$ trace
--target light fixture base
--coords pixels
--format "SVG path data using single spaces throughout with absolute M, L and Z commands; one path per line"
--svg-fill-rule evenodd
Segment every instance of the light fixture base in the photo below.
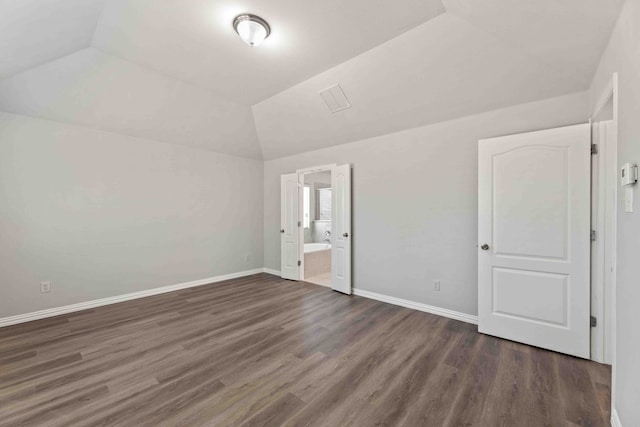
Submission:
M 266 20 L 256 15 L 245 13 L 246 14 L 241 14 L 235 17 L 233 21 L 233 25 L 234 29 L 238 35 L 242 38 L 245 43 L 252 47 L 257 45 L 270 36 L 271 30 L 270 26 Z M 239 29 L 240 25 L 245 22 L 250 23 L 255 23 L 263 27 L 265 33 L 262 39 L 258 40 L 251 40 L 249 35 L 245 34 Z

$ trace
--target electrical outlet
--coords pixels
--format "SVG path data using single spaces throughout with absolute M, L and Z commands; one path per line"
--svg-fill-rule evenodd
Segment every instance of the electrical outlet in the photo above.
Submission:
M 40 292 L 43 293 L 47 293 L 51 292 L 51 285 L 52 285 L 51 281 L 43 281 L 41 282 L 40 283 Z
M 433 290 L 437 292 L 440 292 L 441 288 L 441 284 L 439 280 L 435 280 L 433 286 Z

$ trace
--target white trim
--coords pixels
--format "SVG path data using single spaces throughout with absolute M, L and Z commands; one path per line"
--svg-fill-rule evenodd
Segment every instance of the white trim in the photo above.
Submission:
M 597 237 L 596 241 L 592 242 L 591 263 L 591 314 L 597 318 L 597 326 L 591 329 L 591 360 L 601 363 L 612 364 L 612 317 L 615 313 L 611 310 L 612 304 L 612 291 L 615 274 L 615 227 L 617 207 L 617 171 L 615 129 L 615 123 L 611 120 L 592 122 L 592 143 L 598 144 L 598 154 L 592 157 L 592 200 L 591 204 L 592 214 L 591 222 L 592 230 L 596 231 Z
M 327 171 L 332 171 L 335 166 L 337 166 L 336 162 L 335 164 L 332 164 L 317 166 L 307 168 L 299 169 L 296 170 L 296 173 L 301 174 L 308 174 Z
M 599 122 L 594 122 L 611 99 L 613 107 L 612 127 L 610 137 L 602 141 L 596 141 L 600 146 L 597 158 L 599 163 L 597 182 L 599 186 L 598 192 L 597 209 L 601 217 L 598 224 L 593 224 L 599 236 L 605 236 L 606 242 L 599 238 L 593 245 L 592 272 L 598 272 L 597 276 L 592 275 L 591 283 L 592 295 L 591 307 L 594 315 L 598 316 L 598 327 L 591 334 L 591 359 L 600 363 L 612 364 L 615 359 L 615 325 L 616 239 L 617 205 L 617 180 L 613 181 L 613 206 L 608 206 L 605 199 L 601 197 L 601 193 L 608 188 L 607 175 L 617 176 L 617 170 L 618 82 L 618 74 L 613 72 L 612 77 L 604 88 L 592 112 L 592 135 L 594 129 L 598 130 Z M 612 379 L 612 405 L 616 400 Z M 604 161 L 613 158 L 613 164 Z M 614 170 L 609 170 L 607 166 L 611 166 Z M 605 242 L 607 247 L 601 247 Z M 606 231 L 612 231 L 609 235 Z M 611 266 L 613 270 L 606 268 Z
M 613 270 L 611 288 L 611 302 L 608 307 L 613 314 L 610 319 L 612 324 L 610 330 L 612 335 L 610 340 L 611 344 L 612 362 L 611 389 L 611 413 L 616 415 L 617 421 L 620 421 L 616 408 L 617 380 L 617 364 L 616 360 L 617 348 L 617 319 L 616 315 L 617 305 L 617 233 L 618 229 L 617 220 L 617 177 L 616 179 L 616 208 L 613 218 L 613 231 L 612 260 Z M 613 98 L 614 141 L 615 147 L 614 155 L 617 160 L 618 154 L 618 118 L 619 90 L 618 73 L 614 72 L 612 76 Z M 616 162 L 616 170 L 617 168 L 617 161 Z
M 281 272 L 277 270 L 266 268 L 262 268 L 263 272 L 269 274 L 274 275 L 279 277 L 281 276 Z
M 615 194 L 616 201 L 611 224 L 610 224 L 613 229 L 611 253 L 609 254 L 613 270 L 610 277 L 611 281 L 611 302 L 605 302 L 605 310 L 609 309 L 612 314 L 610 329 L 604 333 L 610 332 L 611 336 L 609 341 L 611 345 L 612 372 L 611 379 L 611 424 L 615 427 L 622 427 L 616 408 L 617 372 L 616 354 L 617 342 L 617 321 L 616 316 L 617 300 L 617 245 L 616 241 L 617 237 L 617 194 L 618 184 L 616 180 L 615 187 Z M 612 96 L 613 99 L 613 148 L 613 155 L 617 160 L 618 140 L 619 86 L 619 77 L 617 72 L 614 72 L 611 79 L 603 90 L 591 116 L 595 119 L 607 103 Z M 595 345 L 601 345 L 604 343 L 596 342 Z M 616 164 L 616 176 L 617 174 L 617 162 Z
M 478 323 L 478 317 L 476 316 L 447 309 L 407 300 L 394 297 L 354 288 L 352 293 L 355 295 L 408 308 L 433 314 L 461 321 L 477 325 Z
M 304 246 L 304 241 L 305 235 L 303 225 L 302 223 L 304 214 L 304 183 L 305 181 L 303 173 L 297 171 L 299 193 L 298 196 L 298 223 L 300 224 L 298 227 L 298 261 L 299 259 L 298 268 L 298 280 L 304 280 L 305 265 Z
M 622 423 L 620 419 L 619 415 L 616 409 L 614 408 L 612 409 L 611 418 L 611 425 L 614 427 L 622 427 Z
M 353 295 L 375 300 L 412 309 L 437 315 L 477 325 L 478 323 L 478 317 L 464 313 L 438 307 L 412 301 L 389 296 L 360 289 L 353 288 Z M 263 272 L 279 276 L 281 272 L 271 269 L 265 268 Z M 331 285 L 326 285 L 309 282 L 304 282 L 313 285 L 322 286 L 331 289 Z
M 0 328 L 8 326 L 70 313 L 98 307 L 180 290 L 248 276 L 260 273 L 266 273 L 280 277 L 280 271 L 268 268 L 258 268 L 251 270 L 207 278 L 131 293 L 89 301 L 2 318 L 0 318 Z M 477 316 L 467 314 L 411 301 L 354 288 L 352 293 L 359 296 L 441 316 L 477 325 Z
M 252 275 L 265 272 L 264 268 L 256 269 L 192 281 L 131 293 L 89 301 L 27 313 L 3 318 L 0 318 L 0 327 L 3 327 L 12 325 L 51 317 L 117 303 L 146 297 L 209 284 Z

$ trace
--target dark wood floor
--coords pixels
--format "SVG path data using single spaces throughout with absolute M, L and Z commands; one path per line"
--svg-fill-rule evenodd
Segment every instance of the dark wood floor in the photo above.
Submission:
M 105 425 L 148 426 L 248 425 L 255 426 L 305 425 L 339 426 L 343 425 L 470 426 L 609 426 L 610 369 L 598 364 L 478 334 L 472 325 L 363 298 L 344 296 L 321 286 L 286 281 L 263 274 L 0 329 L 0 426 L 42 425 L 61 426 Z

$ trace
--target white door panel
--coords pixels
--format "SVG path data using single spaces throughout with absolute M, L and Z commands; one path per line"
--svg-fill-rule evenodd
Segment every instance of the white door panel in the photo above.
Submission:
M 524 147 L 493 156 L 494 194 L 499 195 L 494 201 L 494 247 L 497 254 L 525 257 L 549 257 L 557 259 L 566 259 L 567 216 L 568 210 L 567 190 L 568 186 L 568 147 Z
M 281 175 L 281 273 L 281 277 L 286 279 L 297 280 L 299 279 L 299 231 L 298 221 L 299 207 L 299 196 L 298 173 Z
M 347 294 L 352 294 L 351 273 L 351 173 L 350 165 L 341 165 L 333 168 L 332 173 L 332 288 L 337 291 Z
M 566 299 L 568 287 L 568 276 L 563 274 L 547 273 L 501 268 L 494 268 L 492 279 L 494 301 L 493 302 L 492 313 L 517 318 L 528 319 L 550 324 L 567 326 L 567 308 Z
M 590 276 L 590 127 L 586 124 L 523 134 L 482 140 L 479 147 L 479 331 L 509 339 L 582 357 L 589 357 Z

